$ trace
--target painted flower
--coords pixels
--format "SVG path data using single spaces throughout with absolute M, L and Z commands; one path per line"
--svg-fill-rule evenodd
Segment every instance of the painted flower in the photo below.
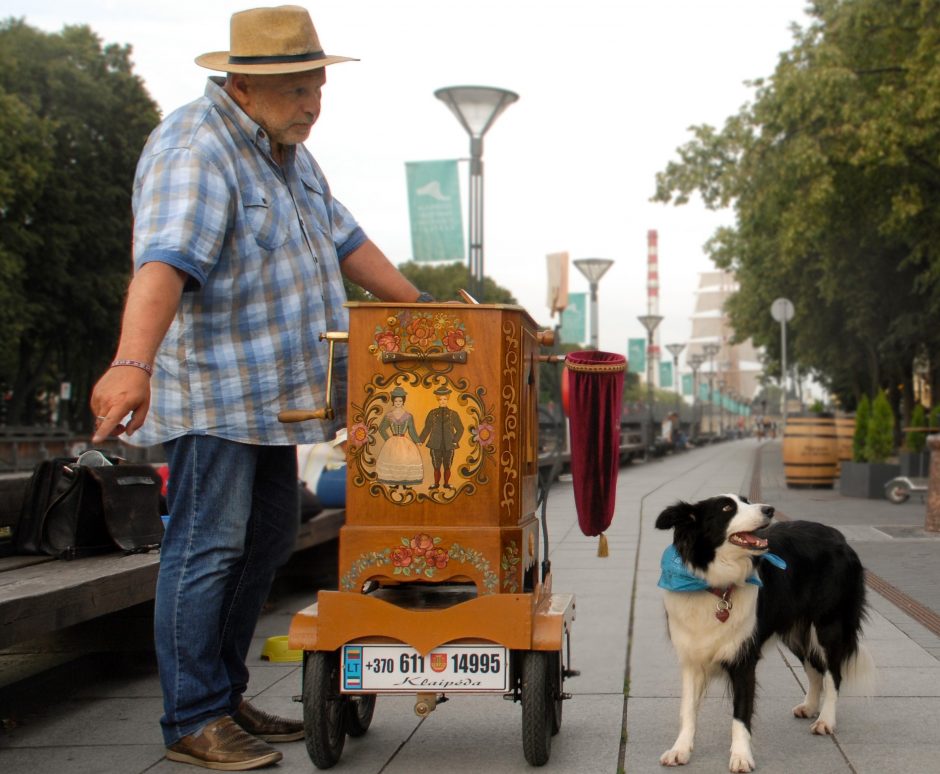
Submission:
M 448 563 L 448 556 L 445 550 L 439 547 L 435 547 L 428 550 L 424 557 L 428 567 L 439 569 L 442 569 L 446 567 Z
M 410 566 L 412 563 L 414 558 L 411 549 L 403 546 L 400 546 L 393 550 L 391 554 L 391 559 L 393 566 L 402 568 Z
M 410 540 L 410 546 L 415 556 L 423 556 L 430 550 L 434 548 L 434 542 L 430 535 L 424 533 L 420 533 Z
M 443 342 L 446 350 L 451 352 L 462 351 L 466 346 L 466 336 L 463 330 L 452 328 L 447 331 L 443 338 Z
M 355 447 L 360 447 L 366 444 L 369 438 L 368 429 L 363 423 L 356 423 L 348 429 L 348 443 Z
M 435 332 L 432 320 L 428 317 L 416 317 L 408 324 L 407 328 L 411 341 L 419 347 L 426 348 L 435 340 Z
M 492 446 L 495 440 L 495 429 L 492 424 L 486 423 L 481 423 L 475 428 L 471 428 L 471 433 L 476 442 L 480 445 L 486 447 Z
M 383 331 L 376 334 L 375 339 L 378 349 L 385 352 L 397 352 L 400 348 L 400 337 L 396 334 L 390 331 Z

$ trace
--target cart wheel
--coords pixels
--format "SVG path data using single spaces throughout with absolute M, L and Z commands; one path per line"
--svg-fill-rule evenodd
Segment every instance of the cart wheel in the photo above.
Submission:
M 315 651 L 307 654 L 303 682 L 303 711 L 306 747 L 312 762 L 320 769 L 329 769 L 338 762 L 344 747 L 346 731 L 346 699 L 339 691 L 339 664 L 338 653 Z
M 345 725 L 346 732 L 350 737 L 357 738 L 363 736 L 369 729 L 373 716 L 376 700 L 375 693 L 349 696 L 346 704 Z
M 554 712 L 553 707 L 555 699 L 552 688 L 554 671 L 551 666 L 553 654 L 542 651 L 527 651 L 523 654 L 521 695 L 522 711 L 522 728 L 524 755 L 529 765 L 542 766 L 549 760 L 551 748 L 551 740 Z
M 906 487 L 899 485 L 895 485 L 888 488 L 886 492 L 886 496 L 889 501 L 895 504 L 902 504 L 908 500 L 910 495 Z

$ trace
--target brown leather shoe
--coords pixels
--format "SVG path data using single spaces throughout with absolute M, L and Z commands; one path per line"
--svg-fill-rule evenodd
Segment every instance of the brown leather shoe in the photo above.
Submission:
M 165 757 L 169 760 L 186 763 L 214 770 L 239 771 L 255 769 L 276 763 L 282 759 L 282 753 L 274 749 L 263 741 L 246 732 L 230 717 L 225 716 L 207 724 L 198 735 L 187 735 L 166 749 Z
M 238 710 L 234 713 L 233 718 L 241 728 L 258 738 L 267 742 L 286 742 L 299 740 L 304 738 L 304 729 L 302 721 L 284 718 L 268 713 L 253 706 L 247 700 L 243 700 Z

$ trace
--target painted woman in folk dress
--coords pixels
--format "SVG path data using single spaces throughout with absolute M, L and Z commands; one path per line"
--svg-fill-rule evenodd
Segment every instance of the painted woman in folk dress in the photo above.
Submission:
M 377 430 L 385 442 L 379 454 L 376 463 L 377 478 L 379 482 L 394 486 L 409 486 L 422 483 L 424 476 L 423 464 L 418 442 L 419 438 L 414 422 L 413 415 L 403 407 L 408 393 L 400 386 L 396 386 L 391 392 L 392 406 L 385 414 Z

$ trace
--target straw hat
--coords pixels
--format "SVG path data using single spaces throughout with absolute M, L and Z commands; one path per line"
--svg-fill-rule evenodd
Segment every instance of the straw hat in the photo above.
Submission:
M 232 15 L 230 30 L 230 51 L 210 52 L 195 58 L 197 64 L 208 69 L 225 72 L 253 74 L 278 74 L 302 72 L 345 61 L 359 61 L 349 57 L 327 55 L 323 51 L 308 11 L 300 6 L 287 5 L 278 7 L 249 9 Z

